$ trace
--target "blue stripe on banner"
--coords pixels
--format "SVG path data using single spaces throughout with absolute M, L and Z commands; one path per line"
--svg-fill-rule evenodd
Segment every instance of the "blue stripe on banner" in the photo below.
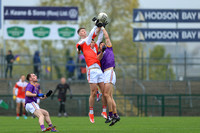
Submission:
M 194 23 L 195 21 L 196 23 L 200 22 L 200 10 L 198 9 L 133 9 L 133 22 L 162 22 L 166 23 L 173 22 L 173 23 L 180 22 Z
M 2 7 L 2 3 L 1 0 L 0 0 L 0 30 L 2 26 L 1 23 L 2 25 L 2 16 L 1 15 L 2 15 L 1 11 Z
M 142 28 L 134 28 L 133 31 L 133 41 L 136 42 L 200 42 L 200 29 L 163 29 L 157 28 L 153 29 L 153 28 L 148 29 Z

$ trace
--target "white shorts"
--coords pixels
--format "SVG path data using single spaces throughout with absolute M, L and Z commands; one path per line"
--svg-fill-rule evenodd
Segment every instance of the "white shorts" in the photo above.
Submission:
M 108 70 L 104 72 L 104 78 L 105 76 L 104 81 L 104 83 L 112 83 L 114 86 L 116 82 L 116 75 L 114 70 L 113 69 L 109 69 L 111 70 Z
M 25 99 L 23 98 L 19 98 L 17 97 L 16 99 L 16 103 L 25 103 Z
M 25 106 L 26 111 L 32 113 L 32 114 L 36 111 L 34 110 L 40 109 L 38 104 L 34 102 L 30 103 L 27 103 Z
M 104 82 L 104 77 L 103 73 L 101 69 L 89 69 L 87 72 L 87 79 L 89 83 L 99 83 Z
M 37 102 L 38 105 L 40 103 L 40 99 L 38 97 Z

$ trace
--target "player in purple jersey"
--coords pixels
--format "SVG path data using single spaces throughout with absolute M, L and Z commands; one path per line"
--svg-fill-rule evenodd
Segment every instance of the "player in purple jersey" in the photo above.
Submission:
M 25 107 L 26 111 L 30 112 L 36 116 L 39 120 L 39 122 L 41 129 L 43 132 L 51 130 L 52 132 L 56 132 L 57 130 L 52 125 L 52 123 L 49 114 L 46 110 L 40 108 L 38 104 L 37 103 L 37 98 L 39 97 L 41 99 L 45 99 L 47 98 L 45 94 L 39 93 L 39 91 L 36 85 L 38 80 L 36 75 L 32 73 L 30 74 L 28 74 L 26 78 L 29 82 L 27 86 L 26 85 L 25 96 Z M 49 126 L 50 127 L 46 128 L 44 127 L 44 119 Z
M 101 51 L 102 49 L 102 48 L 106 46 L 107 47 L 103 54 L 103 56 L 101 60 L 101 68 L 104 73 L 104 86 L 104 94 L 106 98 L 106 95 L 110 95 L 111 99 L 110 100 L 111 103 L 110 102 L 109 104 L 107 99 L 107 103 L 109 107 L 109 115 L 106 121 L 104 122 L 106 123 L 113 122 L 108 126 L 111 126 L 115 124 L 116 122 L 120 120 L 120 118 L 117 113 L 116 104 L 114 99 L 113 98 L 113 85 L 115 85 L 116 81 L 116 77 L 114 69 L 115 67 L 115 62 L 114 55 L 113 51 L 112 44 L 111 42 L 108 34 L 104 27 L 102 27 L 103 32 L 106 42 L 106 44 L 102 42 L 100 43 L 99 48 Z M 109 106 L 110 103 L 112 106 Z

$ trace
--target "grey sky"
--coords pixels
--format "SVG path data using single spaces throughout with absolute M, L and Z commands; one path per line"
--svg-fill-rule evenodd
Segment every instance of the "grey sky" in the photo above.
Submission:
M 175 9 L 173 8 L 178 9 L 182 8 L 195 9 L 199 9 L 200 1 L 200 0 L 139 0 L 140 6 L 140 8 L 162 8 Z

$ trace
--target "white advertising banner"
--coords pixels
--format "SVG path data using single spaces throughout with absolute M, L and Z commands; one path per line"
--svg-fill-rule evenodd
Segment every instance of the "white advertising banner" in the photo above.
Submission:
M 48 25 L 35 25 L 31 24 L 21 25 L 11 25 L 6 24 L 5 26 L 4 24 L 4 39 L 11 40 L 9 39 L 20 40 L 77 40 L 78 38 L 77 32 L 78 28 L 78 25 L 54 25 L 56 24 Z

